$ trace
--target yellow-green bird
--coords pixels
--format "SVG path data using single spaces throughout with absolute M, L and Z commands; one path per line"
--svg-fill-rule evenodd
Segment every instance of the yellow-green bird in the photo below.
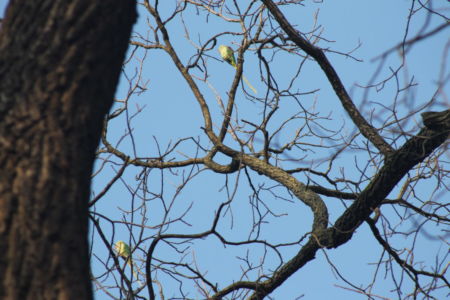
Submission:
M 127 244 L 123 241 L 117 241 L 114 246 L 114 248 L 118 255 L 119 256 L 125 259 L 127 263 L 133 270 L 133 276 L 136 278 L 138 278 L 137 273 L 136 273 L 134 269 L 137 269 L 139 271 L 133 261 L 131 257 L 131 251 L 129 245 Z M 140 283 L 139 279 L 138 280 Z
M 117 241 L 114 246 L 114 248 L 119 256 L 125 259 L 130 266 L 132 265 L 131 252 L 129 245 L 128 245 L 123 241 Z
M 220 45 L 218 49 L 219 52 L 223 60 L 230 64 L 232 66 L 236 69 L 237 69 L 236 58 L 235 60 L 234 51 L 229 47 L 224 45 Z M 244 75 L 243 74 L 243 79 L 252 91 L 256 94 L 258 94 L 257 93 L 256 89 L 252 86 Z

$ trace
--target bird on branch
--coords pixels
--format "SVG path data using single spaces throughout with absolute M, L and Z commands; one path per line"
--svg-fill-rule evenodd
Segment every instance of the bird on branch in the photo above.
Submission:
M 114 246 L 115 251 L 117 252 L 118 256 L 122 257 L 132 269 L 133 269 L 133 262 L 131 256 L 131 251 L 129 245 L 127 244 L 123 241 L 117 241 Z M 137 277 L 137 275 L 134 270 L 133 271 L 133 275 L 136 279 Z
M 223 60 L 230 64 L 232 66 L 236 69 L 237 69 L 236 58 L 235 60 L 234 51 L 229 47 L 224 45 L 220 45 L 218 49 L 219 52 Z M 242 77 L 245 82 L 252 91 L 256 94 L 257 94 L 257 90 L 252 86 L 244 75 L 242 75 Z

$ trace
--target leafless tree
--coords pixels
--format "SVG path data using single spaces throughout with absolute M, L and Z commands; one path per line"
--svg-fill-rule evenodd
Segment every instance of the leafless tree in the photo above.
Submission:
M 442 53 L 431 53 L 443 62 L 433 91 L 420 100 L 416 99 L 417 82 L 408 70 L 410 52 L 446 30 L 449 24 L 444 11 L 429 1 L 411 1 L 404 38 L 371 61 L 362 61 L 355 51 L 342 51 L 336 48 L 321 23 L 320 14 L 310 16 L 312 28 L 303 28 L 290 16 L 312 5 L 312 1 L 290 0 L 235 1 L 213 0 L 155 1 L 144 0 L 140 5 L 142 25 L 135 28 L 123 73 L 128 90 L 117 97 L 114 108 L 106 118 L 94 178 L 97 183 L 91 199 L 93 281 L 96 289 L 114 299 L 256 299 L 271 298 L 278 288 L 300 283 L 287 281 L 297 273 L 307 278 L 303 266 L 314 263 L 319 255 L 325 259 L 341 284 L 337 288 L 351 291 L 369 299 L 438 299 L 450 286 L 447 278 L 449 206 L 448 138 L 450 127 L 450 112 L 444 88 L 449 80 L 447 61 L 448 40 L 442 39 Z M 369 250 L 352 247 L 353 238 L 363 234 L 372 242 L 368 262 L 371 272 L 364 278 L 347 278 L 346 274 L 360 266 L 353 263 L 337 264 L 331 250 L 344 245 L 356 257 Z M 377 67 L 365 85 L 346 86 L 331 61 L 331 57 Z M 220 60 L 217 49 L 220 44 L 229 44 L 236 51 L 237 65 L 235 72 Z M 117 239 L 130 244 L 133 263 L 127 266 L 112 248 Z M 165 84 L 159 84 L 166 70 L 157 69 L 151 76 L 146 70 L 165 58 L 170 64 L 166 69 L 178 72 Z M 243 73 L 256 85 L 257 93 L 247 88 L 243 79 Z M 419 14 L 427 20 L 419 29 L 411 29 Z M 167 136 L 168 132 L 192 130 L 187 136 Z M 148 111 L 164 120 L 155 127 Z M 324 98 L 322 90 L 331 87 L 333 98 Z M 380 284 L 392 293 L 377 295 Z M 176 100 L 169 89 L 184 90 Z M 381 94 L 384 101 L 374 101 L 373 93 Z M 309 287 L 303 285 L 296 296 L 300 297 Z M 223 81 L 231 83 L 226 92 L 222 91 Z M 427 246 L 426 260 L 419 252 Z M 339 108 L 323 110 L 326 105 Z M 312 83 L 307 78 L 318 78 Z

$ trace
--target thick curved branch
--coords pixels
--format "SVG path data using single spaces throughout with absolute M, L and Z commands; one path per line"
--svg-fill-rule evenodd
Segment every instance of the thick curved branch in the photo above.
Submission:
M 329 217 L 327 208 L 320 196 L 311 190 L 304 184 L 288 173 L 280 168 L 271 165 L 264 161 L 254 157 L 234 150 L 222 144 L 216 140 L 214 142 L 220 151 L 254 170 L 280 183 L 290 190 L 298 199 L 311 208 L 314 220 L 313 221 L 312 232 L 317 233 L 321 232 L 327 228 L 328 224 L 328 217 Z
M 322 69 L 327 77 L 340 101 L 352 120 L 364 136 L 382 153 L 386 156 L 393 152 L 392 147 L 380 136 L 375 128 L 367 122 L 357 109 L 336 72 L 321 49 L 316 47 L 303 38 L 292 26 L 287 20 L 275 4 L 270 0 L 261 0 L 266 6 L 289 37 L 293 42 L 309 55 L 315 59 Z
M 335 226 L 325 231 L 313 233 L 307 244 L 301 248 L 297 255 L 284 265 L 269 279 L 259 284 L 253 295 L 249 299 L 253 300 L 262 299 L 269 294 L 279 286 L 294 273 L 310 261 L 315 258 L 315 254 L 320 247 L 336 248 L 349 240 L 356 229 L 363 221 L 367 220 L 369 216 L 372 212 L 390 192 L 393 188 L 409 170 L 428 156 L 448 138 L 450 131 L 450 126 L 440 128 L 440 131 L 434 131 L 426 128 L 422 129 L 419 133 L 408 141 L 398 150 L 394 153 L 364 191 L 359 196 L 356 201 L 352 204 L 336 222 Z M 439 113 L 447 117 L 434 118 L 447 125 L 450 120 L 450 114 L 446 111 Z
M 330 239 L 327 248 L 335 248 L 348 241 L 351 237 L 354 231 L 363 221 L 367 219 L 374 209 L 378 207 L 405 175 L 417 164 L 421 162 L 443 143 L 447 140 L 450 132 L 450 110 L 437 113 L 433 113 L 434 121 L 425 117 L 424 120 L 428 127 L 435 128 L 437 123 L 443 125 L 437 130 L 433 130 L 426 127 L 421 130 L 418 134 L 410 139 L 399 149 L 388 158 L 383 166 L 370 183 L 359 195 L 357 199 L 344 213 L 336 222 L 333 228 L 329 228 L 330 234 Z M 424 115 L 429 117 L 429 114 Z

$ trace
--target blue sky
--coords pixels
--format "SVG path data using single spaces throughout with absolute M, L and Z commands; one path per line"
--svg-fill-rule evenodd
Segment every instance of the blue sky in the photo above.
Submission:
M 332 42 L 318 44 L 336 51 L 347 52 L 359 46 L 352 55 L 361 61 L 331 53 L 327 55 L 356 104 L 367 119 L 372 111 L 382 112 L 384 107 L 393 107 L 394 100 L 401 102 L 396 108 L 398 116 L 404 117 L 412 108 L 419 108 L 433 96 L 442 66 L 443 57 L 448 57 L 448 29 L 414 46 L 407 56 L 407 67 L 401 71 L 399 84 L 404 85 L 411 77 L 418 85 L 395 98 L 395 81 L 389 81 L 384 89 L 367 93 L 356 85 L 365 85 L 370 81 L 379 64 L 378 56 L 400 42 L 404 38 L 411 1 L 376 1 L 345 0 L 341 1 L 305 1 L 303 6 L 283 10 L 288 20 L 304 33 L 313 29 L 316 12 L 318 24 L 323 28 L 322 37 Z M 171 62 L 169 56 L 161 51 L 138 51 L 125 70 L 130 77 L 139 69 L 139 59 L 144 59 L 141 84 L 148 83 L 148 90 L 140 96 L 133 96 L 128 104 L 130 114 L 144 108 L 131 122 L 137 157 L 156 157 L 158 146 L 163 149 L 181 138 L 197 137 L 205 147 L 209 145 L 201 127 L 203 123 L 199 107 L 188 87 Z M 133 218 L 139 223 L 145 215 L 148 226 L 156 226 L 163 218 L 161 201 L 173 205 L 169 216 L 174 219 L 190 208 L 184 223 L 175 223 L 166 228 L 167 233 L 195 233 L 208 230 L 212 222 L 214 212 L 227 197 L 223 175 L 216 174 L 199 166 L 201 170 L 188 168 L 177 170 L 178 174 L 197 173 L 190 183 L 177 194 L 181 179 L 167 171 L 151 170 L 147 186 L 154 193 L 164 191 L 164 200 L 141 202 L 139 190 L 134 196 L 130 191 L 137 189 L 136 175 L 142 171 L 134 167 L 127 168 L 123 176 L 95 206 L 95 211 L 111 219 L 131 221 L 131 215 L 125 212 L 142 205 Z M 327 257 L 345 278 L 356 285 L 367 286 L 373 280 L 374 266 L 380 258 L 381 250 L 366 225 L 362 225 L 349 243 L 333 250 L 319 251 L 316 258 L 301 269 L 271 295 L 275 299 L 292 299 L 303 294 L 303 299 L 368 299 L 362 295 L 348 290 L 349 286 L 338 277 L 328 261 Z M 195 260 L 201 270 L 207 270 L 209 278 L 223 287 L 240 279 L 242 261 L 235 258 L 247 256 L 256 265 L 264 254 L 262 247 L 223 247 L 215 237 L 193 242 L 187 253 L 188 261 Z M 341 128 L 342 135 L 350 136 L 355 129 L 317 64 L 309 61 L 294 84 L 294 89 L 303 92 L 319 89 L 316 93 L 299 97 L 303 106 L 329 118 L 324 124 L 329 128 Z M 275 197 L 269 192 L 262 192 L 261 197 L 275 213 L 283 214 L 282 218 L 268 217 L 259 237 L 273 243 L 294 242 L 310 230 L 312 217 L 307 207 L 297 201 L 288 202 Z M 186 40 L 186 33 L 178 19 L 168 25 L 172 43 L 185 64 L 195 52 L 194 43 L 204 42 L 213 35 L 223 31 L 239 31 L 239 26 L 210 17 L 207 24 L 204 13 L 197 15 L 194 9 L 188 9 L 183 15 L 191 42 Z M 251 229 L 252 222 L 251 193 L 243 172 L 227 176 L 230 188 L 236 188 L 235 199 L 218 227 L 228 239 L 237 240 L 256 235 Z M 224 102 L 234 75 L 234 69 L 222 62 L 217 50 L 208 52 L 208 82 L 216 89 L 217 95 L 204 82 L 196 81 L 205 96 L 217 125 L 221 120 L 216 98 L 219 94 Z M 354 161 L 364 166 L 369 158 L 363 151 L 355 151 L 343 155 L 334 163 L 332 175 L 338 177 L 340 172 L 357 181 L 360 177 Z M 445 254 L 448 248 L 441 242 L 419 235 L 415 243 L 417 261 L 432 263 L 435 253 Z M 134 157 L 132 142 L 129 136 L 122 138 L 128 131 L 124 117 L 112 121 L 108 130 L 108 139 L 114 145 L 120 141 L 119 149 Z M 287 86 L 298 65 L 292 56 L 279 55 L 272 67 L 277 81 L 282 88 Z M 325 171 L 328 163 L 317 163 L 334 152 L 334 148 L 309 150 L 303 162 L 284 162 L 286 168 L 314 166 L 318 171 Z M 260 77 L 257 56 L 250 52 L 245 55 L 244 74 L 257 89 L 259 96 L 264 94 L 265 89 Z M 237 100 L 239 118 L 257 122 L 261 119 L 260 104 L 246 100 L 240 88 Z M 106 271 L 101 261 L 106 261 L 111 268 L 112 263 L 104 246 L 94 234 L 93 274 L 98 276 Z M 99 193 L 121 167 L 109 162 L 93 180 L 93 196 Z M 389 299 L 398 299 L 383 271 L 379 271 L 373 293 Z M 114 240 L 130 241 L 129 229 L 121 223 L 111 226 L 102 220 L 106 234 Z M 299 105 L 288 99 L 284 102 L 274 120 L 273 128 L 297 110 Z M 401 57 L 394 51 L 388 57 L 377 80 L 399 66 Z M 427 20 L 423 9 L 415 15 L 410 25 L 408 38 L 414 36 Z M 195 143 L 187 141 L 172 157 L 179 160 L 196 155 Z M 333 222 L 345 209 L 339 200 L 324 197 Z M 160 280 L 164 280 L 166 300 L 177 294 L 177 283 L 160 273 Z M 425 110 L 441 110 L 449 105 L 448 99 L 449 89 L 448 83 L 435 105 Z M 159 244 L 156 256 L 161 259 L 177 259 L 178 254 L 169 247 Z M 289 139 L 301 123 L 300 119 L 294 122 L 277 138 L 280 143 Z M 140 6 L 140 18 L 134 30 L 144 36 L 148 34 L 145 13 Z M 236 49 L 241 40 L 232 34 L 218 38 L 218 44 L 227 44 Z M 115 97 L 123 100 L 130 87 L 123 76 Z M 277 184 L 250 171 L 256 183 L 270 188 Z M 280 260 L 268 250 L 265 270 L 276 267 Z M 417 192 L 428 195 L 437 183 L 426 180 Z M 411 247 L 411 240 L 394 237 L 392 241 L 399 249 Z M 160 10 L 166 15 L 176 1 L 160 1 Z M 433 1 L 433 6 L 448 14 L 448 1 Z M 443 22 L 442 18 L 433 15 L 425 33 Z M 298 247 L 282 249 L 283 258 L 287 260 L 298 251 Z M 442 235 L 441 229 L 425 224 L 423 230 L 438 236 Z M 397 215 L 389 208 L 383 209 L 383 214 L 395 224 Z M 420 123 L 410 122 L 404 124 L 404 129 L 415 133 Z M 192 299 L 201 299 L 198 289 L 194 286 L 187 288 Z M 110 299 L 103 291 L 96 291 L 96 299 Z M 282 187 L 276 187 L 277 195 L 290 197 Z M 156 233 L 153 229 L 145 229 L 142 234 L 147 238 Z M 103 277 L 105 285 L 115 284 L 111 277 Z M 139 248 L 135 253 L 137 262 L 144 254 Z M 403 223 L 403 229 L 414 224 L 414 219 Z M 135 226 L 132 231 L 135 239 L 141 231 Z M 380 126 L 385 120 L 374 120 L 374 126 Z M 96 171 L 102 166 L 102 159 L 96 162 Z M 150 239 L 139 246 L 146 248 L 151 243 Z M 305 175 L 297 175 L 298 180 L 306 182 Z M 368 174 L 376 172 L 376 167 L 369 167 Z M 399 191 L 398 187 L 389 198 L 395 198 Z M 202 71 L 194 70 L 193 75 L 202 76 Z M 219 162 L 228 162 L 227 157 L 219 157 Z M 405 283 L 405 292 L 410 292 L 410 285 Z M 411 119 L 420 122 L 418 113 Z M 249 276 L 254 279 L 256 272 L 250 272 Z M 397 146 L 402 144 L 405 139 L 400 139 Z M 109 290 L 117 296 L 117 290 Z M 1 12 L 5 2 L 0 3 Z M 293 156 L 303 153 L 299 150 Z
M 306 1 L 304 7 L 299 6 L 295 9 L 284 9 L 287 18 L 303 32 L 313 29 L 314 13 L 318 13 L 318 21 L 323 27 L 322 37 L 334 42 L 319 44 L 336 51 L 347 52 L 361 44 L 353 54 L 361 62 L 332 53 L 327 54 L 353 99 L 366 117 L 374 110 L 379 112 L 384 106 L 391 107 L 395 100 L 395 85 L 391 80 L 383 90 L 366 93 L 355 84 L 364 85 L 369 82 L 380 61 L 375 58 L 398 43 L 404 38 L 410 1 L 326 1 L 322 4 Z M 185 137 L 199 137 L 204 145 L 208 144 L 201 130 L 202 122 L 200 110 L 186 84 L 176 71 L 168 56 L 160 51 L 149 51 L 145 60 L 143 76 L 148 82 L 148 91 L 130 103 L 147 107 L 132 123 L 138 156 L 156 156 L 153 136 L 157 137 L 160 147 L 165 148 L 169 143 Z M 301 269 L 271 295 L 275 299 L 292 299 L 303 294 L 305 299 L 367 299 L 362 295 L 348 290 L 349 286 L 339 279 L 326 257 L 334 264 L 342 276 L 359 286 L 368 286 L 373 279 L 375 265 L 381 258 L 381 249 L 365 225 L 362 225 L 349 243 L 334 250 L 319 251 L 316 259 Z M 192 205 L 186 220 L 191 225 L 179 224 L 171 226 L 166 233 L 194 233 L 208 230 L 212 221 L 212 213 L 227 198 L 223 188 L 224 177 L 206 170 L 199 173 L 177 197 L 174 205 L 172 218 Z M 400 80 L 406 80 L 414 76 L 415 88 L 398 95 L 406 99 L 396 108 L 399 116 L 403 117 L 413 108 L 420 108 L 433 95 L 441 65 L 447 31 L 437 35 L 414 47 L 407 55 L 407 72 L 400 74 Z M 331 118 L 324 123 L 329 127 L 342 128 L 343 135 L 354 133 L 354 127 L 316 64 L 312 62 L 305 67 L 294 86 L 300 93 L 319 88 L 317 93 L 301 97 L 301 104 Z M 242 261 L 234 258 L 247 256 L 247 248 L 223 247 L 216 238 L 210 237 L 194 243 L 187 255 L 196 261 L 199 267 L 207 271 L 212 282 L 218 282 L 221 287 L 239 279 Z M 268 223 L 262 226 L 261 238 L 274 242 L 294 241 L 310 230 L 311 214 L 305 206 L 297 202 L 288 202 L 277 199 L 267 192 L 261 194 L 274 213 L 287 214 L 281 218 L 268 218 Z M 188 9 L 183 15 L 191 42 L 186 40 L 186 33 L 180 22 L 175 21 L 168 26 L 172 43 L 185 64 L 195 52 L 194 44 L 204 42 L 212 35 L 222 31 L 239 31 L 238 27 L 210 17 L 206 26 L 204 14 L 196 15 L 194 10 Z M 245 183 L 245 176 L 242 172 L 239 179 L 236 174 L 228 176 L 229 182 L 238 181 L 236 200 L 221 223 L 221 230 L 233 241 L 255 233 L 250 230 L 253 211 L 249 205 L 251 191 Z M 234 70 L 222 62 L 217 51 L 213 50 L 207 60 L 210 83 L 224 100 L 234 75 Z M 130 199 L 122 184 L 117 184 L 96 207 L 111 216 L 121 216 L 115 205 L 126 208 Z M 334 165 L 336 172 L 342 171 L 350 178 L 359 179 L 360 175 L 354 167 L 356 159 L 363 165 L 368 158 L 362 151 L 354 151 L 342 156 Z M 292 74 L 297 70 L 291 57 L 280 55 L 272 66 L 276 78 L 281 87 L 286 87 Z M 415 247 L 416 255 L 426 262 L 435 258 L 426 254 L 430 248 L 444 256 L 446 250 L 441 243 L 431 242 L 419 234 Z M 264 87 L 259 80 L 257 56 L 249 53 L 245 57 L 244 74 L 260 93 L 264 93 Z M 255 121 L 260 120 L 259 106 L 238 94 L 239 118 Z M 382 270 L 378 274 L 373 294 L 393 299 L 398 297 Z M 221 115 L 215 96 L 205 83 L 197 81 L 210 106 L 213 116 Z M 400 65 L 399 56 L 394 51 L 387 59 L 378 80 Z M 332 149 L 316 149 L 317 157 L 309 154 L 306 160 L 290 166 L 305 167 L 328 155 Z M 166 199 L 170 199 L 180 180 L 164 171 Z M 342 205 L 337 199 L 326 199 L 332 221 L 344 211 Z M 410 25 L 409 37 L 413 36 L 426 20 L 423 11 L 417 13 Z M 275 120 L 280 122 L 298 108 L 295 103 L 285 102 Z M 117 139 L 127 131 L 122 120 L 118 120 L 110 129 L 110 140 Z M 218 44 L 227 44 L 236 49 L 240 41 L 236 36 L 227 35 L 219 37 Z M 157 224 L 161 217 L 156 206 L 149 205 L 148 216 L 150 224 Z M 256 265 L 263 255 L 263 249 L 255 247 L 248 252 L 251 261 Z M 196 154 L 193 142 L 181 148 L 183 155 L 173 155 L 179 159 Z M 267 255 L 267 268 L 275 268 L 280 261 L 270 250 Z M 145 15 L 142 11 L 135 30 L 146 35 Z M 175 253 L 165 246 L 159 246 L 159 257 L 172 258 Z M 406 238 L 392 238 L 395 247 L 410 247 L 410 241 Z M 176 294 L 178 285 L 168 280 L 166 290 L 168 298 Z M 161 178 L 158 171 L 152 171 L 153 176 L 149 184 L 156 189 Z M 274 182 L 258 177 L 256 173 L 250 172 L 258 184 L 273 186 Z M 94 190 L 100 190 L 107 176 L 94 179 Z M 298 248 L 282 250 L 285 261 L 295 254 Z M 396 217 L 392 209 L 384 208 L 383 213 L 394 222 Z M 197 289 L 192 286 L 189 296 L 195 299 L 202 298 Z M 117 95 L 122 98 L 128 89 L 123 80 Z M 426 32 L 443 20 L 433 16 Z M 403 125 L 414 133 L 419 123 L 409 122 Z M 286 131 L 279 137 L 280 143 L 291 137 L 292 132 Z M 129 239 L 128 231 L 120 231 L 118 226 L 117 234 L 122 239 Z M 441 109 L 448 104 L 441 97 L 434 109 Z M 433 185 L 427 181 L 421 190 L 425 195 Z M 130 151 L 129 145 L 125 140 L 120 147 L 125 151 Z M 130 171 L 126 181 L 130 184 L 135 173 Z M 280 196 L 288 197 L 281 187 L 276 189 Z M 171 11 L 165 7 L 169 1 L 159 6 L 162 12 Z M 327 164 L 319 164 L 317 170 L 325 171 Z M 411 285 L 403 284 L 404 292 L 410 292 Z M 385 120 L 376 120 L 373 125 L 380 126 Z M 294 131 L 299 124 L 294 122 L 290 128 Z M 201 72 L 194 69 L 193 74 L 201 76 Z M 375 168 L 366 171 L 373 175 Z M 398 188 L 390 197 L 395 198 Z M 424 230 L 437 230 L 424 226 Z M 413 120 L 420 122 L 417 114 Z M 297 176 L 305 182 L 305 176 Z M 404 222 L 406 227 L 413 223 Z

